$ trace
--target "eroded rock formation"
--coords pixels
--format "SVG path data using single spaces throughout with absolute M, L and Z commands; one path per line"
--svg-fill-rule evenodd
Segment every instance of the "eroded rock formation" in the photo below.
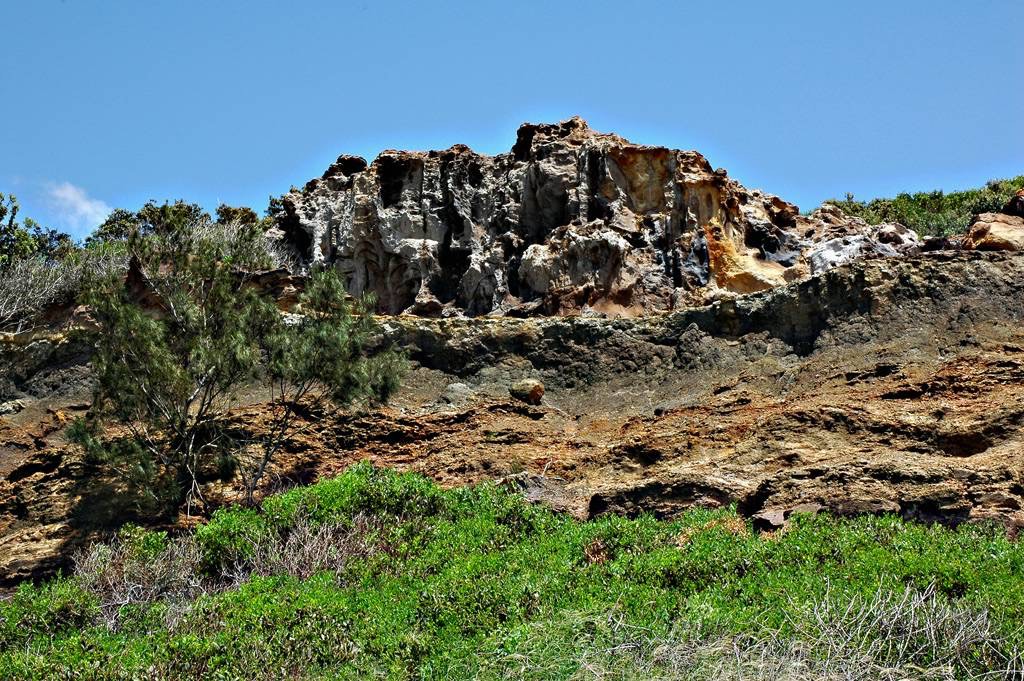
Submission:
M 897 255 L 907 230 L 884 243 L 865 225 L 837 213 L 803 218 L 795 205 L 759 191 L 744 188 L 696 152 L 633 144 L 617 136 L 595 132 L 579 117 L 558 124 L 521 126 L 511 152 L 492 157 L 479 154 L 460 144 L 444 151 L 418 152 L 385 151 L 370 166 L 361 158 L 343 155 L 319 178 L 285 196 L 281 229 L 308 262 L 330 261 L 346 275 L 351 293 L 374 292 L 384 313 L 504 315 L 561 314 L 591 309 L 616 316 L 668 310 L 730 294 L 757 292 L 858 257 Z M 848 242 L 829 246 L 816 260 L 805 257 L 831 231 L 838 229 Z
M 984 213 L 975 217 L 962 241 L 962 247 L 971 250 L 1007 251 L 1024 251 L 1024 217 L 1001 213 Z

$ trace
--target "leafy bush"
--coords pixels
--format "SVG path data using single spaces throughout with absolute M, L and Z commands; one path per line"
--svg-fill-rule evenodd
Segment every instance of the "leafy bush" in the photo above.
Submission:
M 419 476 L 403 476 L 387 470 L 376 468 L 366 463 L 360 463 L 349 468 L 345 475 L 310 486 L 297 488 L 267 499 L 263 504 L 264 515 L 278 528 L 291 526 L 300 512 L 317 524 L 345 522 L 360 514 L 370 514 L 381 517 L 396 516 L 429 516 L 438 514 L 446 497 L 431 481 Z
M 58 579 L 39 587 L 23 583 L 9 600 L 0 606 L 0 650 L 10 650 L 19 645 L 25 645 L 34 637 L 56 637 L 83 628 L 92 622 L 98 613 L 98 603 L 92 595 L 74 580 Z M 0 671 L 4 666 L 0 662 Z
M 256 546 L 271 536 L 272 530 L 266 515 L 254 509 L 245 507 L 232 507 L 215 511 L 210 521 L 196 529 L 196 538 L 204 557 L 204 562 L 208 570 L 227 571 L 239 564 L 250 560 L 255 553 Z
M 1010 179 L 989 181 L 983 188 L 945 193 L 940 190 L 930 192 L 902 193 L 893 198 L 877 198 L 867 202 L 857 201 L 849 194 L 845 200 L 828 200 L 849 215 L 861 217 L 871 224 L 886 222 L 897 222 L 913 229 L 921 235 L 950 235 L 964 232 L 975 214 L 999 211 L 1016 191 L 1024 187 L 1024 175 Z
M 104 222 L 100 224 L 86 240 L 87 246 L 103 243 L 123 243 L 134 237 L 143 237 L 161 233 L 188 232 L 194 225 L 211 223 L 211 218 L 200 205 L 179 199 L 172 203 L 166 202 L 159 204 L 151 200 L 138 210 L 133 211 L 120 208 L 113 210 Z
M 114 543 L 122 583 L 146 584 L 115 611 L 108 610 L 110 560 L 80 564 L 77 574 L 39 587 L 24 586 L 0 611 L 5 646 L 0 651 L 0 677 L 66 676 L 79 669 L 100 669 L 107 677 L 338 678 L 771 678 L 1019 678 L 1024 618 L 1024 549 L 995 527 L 967 525 L 954 529 L 908 523 L 894 517 L 800 516 L 785 534 L 758 536 L 731 510 L 694 510 L 673 521 L 609 517 L 583 522 L 526 503 L 520 496 L 492 484 L 443 491 L 422 477 L 360 465 L 337 478 L 267 499 L 260 508 L 221 509 L 194 533 L 176 539 L 132 529 Z M 190 596 L 169 588 L 159 593 L 138 555 L 161 565 L 190 546 L 203 560 L 174 563 L 185 577 L 172 583 L 202 583 Z

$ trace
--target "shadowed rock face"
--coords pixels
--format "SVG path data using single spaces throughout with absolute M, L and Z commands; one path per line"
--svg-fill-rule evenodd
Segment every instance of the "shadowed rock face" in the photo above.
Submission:
M 594 132 L 580 117 L 552 125 L 522 125 L 511 152 L 491 157 L 478 154 L 463 146 L 432 152 L 384 151 L 370 166 L 357 157 L 342 156 L 322 177 L 285 196 L 282 225 L 288 237 L 309 262 L 332 261 L 347 277 L 352 294 L 375 293 L 382 312 L 432 314 L 563 314 L 590 308 L 616 315 L 668 310 L 687 302 L 699 302 L 715 291 L 749 293 L 784 283 L 786 271 L 799 263 L 803 240 L 797 237 L 798 208 L 778 198 L 742 187 L 695 152 L 632 144 L 618 136 Z

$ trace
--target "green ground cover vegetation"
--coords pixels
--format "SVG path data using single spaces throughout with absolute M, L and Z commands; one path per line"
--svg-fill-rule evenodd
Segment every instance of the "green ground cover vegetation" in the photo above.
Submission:
M 995 526 L 964 525 L 955 529 L 911 523 L 892 517 L 799 516 L 788 532 L 757 535 L 731 510 L 692 510 L 674 521 L 608 516 L 585 522 L 527 503 L 515 492 L 493 484 L 443 490 L 425 478 L 357 464 L 339 477 L 268 498 L 257 508 L 234 507 L 218 510 L 209 522 L 179 537 L 128 527 L 112 541 L 79 555 L 75 572 L 41 585 L 24 585 L 0 606 L 0 678 L 537 678 L 980 678 L 1019 678 L 1024 618 L 1024 549 Z

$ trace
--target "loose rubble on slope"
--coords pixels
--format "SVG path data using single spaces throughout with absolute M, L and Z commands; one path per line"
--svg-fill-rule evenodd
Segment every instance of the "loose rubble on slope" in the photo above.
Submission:
M 288 443 L 264 491 L 333 475 L 357 459 L 424 473 L 450 486 L 496 479 L 540 502 L 585 518 L 609 512 L 671 516 L 692 505 L 733 505 L 768 530 L 799 508 L 841 513 L 888 512 L 929 522 L 993 520 L 1015 532 L 1024 522 L 1024 254 L 1014 242 L 1024 231 L 1010 201 L 1004 213 L 980 215 L 965 238 L 923 241 L 901 225 L 869 225 L 828 205 L 804 217 L 783 200 L 743 188 L 694 153 L 633 145 L 572 119 L 558 125 L 524 125 L 512 153 L 488 158 L 461 147 L 430 153 L 386 152 L 372 164 L 344 156 L 319 180 L 288 196 L 284 233 L 309 261 L 328 260 L 348 274 L 352 292 L 375 291 L 387 316 L 381 318 L 388 337 L 408 350 L 413 369 L 390 407 L 336 419 L 307 414 L 308 427 Z M 90 406 L 88 340 L 55 329 L 0 341 L 0 585 L 51 573 L 78 547 L 127 521 L 181 526 L 197 519 L 148 516 L 125 481 L 66 442 L 64 429 Z M 256 277 L 288 309 L 301 285 L 301 278 L 279 270 Z M 269 414 L 255 398 L 242 396 L 235 416 L 240 428 L 263 429 Z M 238 482 L 212 480 L 203 495 L 227 503 L 241 498 Z

